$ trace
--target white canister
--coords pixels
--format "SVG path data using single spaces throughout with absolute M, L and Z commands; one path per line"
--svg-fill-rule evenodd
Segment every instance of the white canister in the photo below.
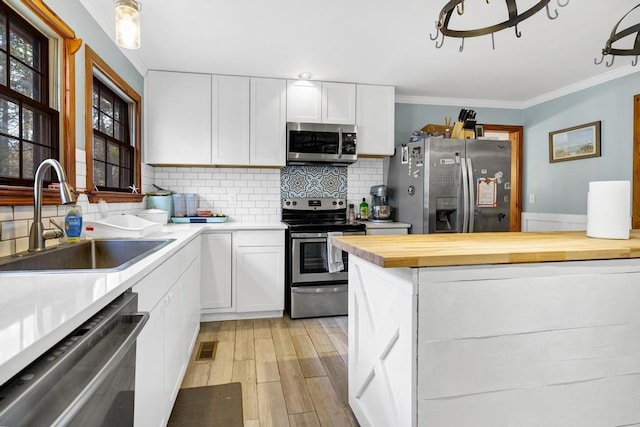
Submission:
M 630 214 L 630 201 L 631 197 L 630 188 L 630 181 L 601 181 L 597 182 L 590 182 L 587 198 L 587 237 L 611 239 L 629 239 L 629 231 L 631 227 Z
M 190 194 L 185 194 L 186 204 L 186 216 L 190 217 L 194 217 L 197 216 L 198 199 L 198 195 L 197 194 L 189 193 Z
M 172 194 L 173 200 L 174 217 L 185 217 L 187 214 L 186 210 L 186 206 L 185 195 L 178 193 Z

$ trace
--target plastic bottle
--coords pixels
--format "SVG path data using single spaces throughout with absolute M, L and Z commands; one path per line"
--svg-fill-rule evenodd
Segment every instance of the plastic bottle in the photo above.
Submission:
M 348 216 L 348 220 L 350 223 L 354 223 L 356 219 L 354 208 L 354 204 L 349 204 Z
M 65 230 L 67 237 L 67 242 L 76 242 L 78 241 L 82 231 L 82 212 L 80 206 L 71 206 L 67 211 L 65 218 Z
M 368 220 L 369 208 L 365 198 L 363 198 L 359 208 L 360 208 L 360 219 L 363 220 Z

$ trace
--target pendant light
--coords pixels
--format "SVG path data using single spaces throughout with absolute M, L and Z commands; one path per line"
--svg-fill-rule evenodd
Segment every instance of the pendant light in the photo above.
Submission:
M 600 60 L 594 59 L 594 64 L 599 65 L 604 61 L 604 56 L 611 55 L 611 60 L 605 63 L 606 67 L 611 67 L 613 64 L 616 56 L 635 56 L 635 59 L 631 62 L 632 66 L 637 65 L 640 52 L 640 23 L 634 24 L 626 28 L 619 30 L 621 24 L 632 12 L 640 7 L 640 3 L 623 16 L 612 29 L 610 36 L 602 50 L 602 56 Z M 620 45 L 620 41 L 629 41 L 633 37 L 633 47 L 624 48 Z
M 119 46 L 128 49 L 138 49 L 140 46 L 140 27 L 139 12 L 141 9 L 141 4 L 134 0 L 116 0 L 115 14 L 116 34 L 116 41 Z
M 459 16 L 465 14 L 465 0 L 449 0 L 444 6 L 439 15 L 438 21 L 436 21 L 436 35 L 430 34 L 430 39 L 436 42 L 436 48 L 441 48 L 444 42 L 444 36 L 459 38 L 462 39 L 459 51 L 462 52 L 464 48 L 464 39 L 467 37 L 474 37 L 491 34 L 493 50 L 495 48 L 494 33 L 501 30 L 511 27 L 515 27 L 515 33 L 516 37 L 520 38 L 522 34 L 518 29 L 518 24 L 545 8 L 548 18 L 552 20 L 559 16 L 556 8 L 552 14 L 549 7 L 550 0 L 539 0 L 532 6 L 527 9 L 518 9 L 518 0 L 505 0 L 505 11 L 508 19 L 500 22 L 501 17 L 492 25 L 468 29 L 452 29 L 449 23 L 455 10 Z M 569 0 L 557 0 L 558 7 L 564 7 L 568 5 Z M 438 40 L 441 34 L 442 39 L 439 43 Z M 485 0 L 488 5 L 491 0 Z

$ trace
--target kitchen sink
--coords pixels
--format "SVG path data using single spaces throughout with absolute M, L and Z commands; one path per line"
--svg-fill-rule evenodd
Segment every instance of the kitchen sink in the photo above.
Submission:
M 174 241 L 176 239 L 157 239 L 151 240 L 129 239 L 107 239 L 103 240 L 88 240 L 75 243 L 66 244 L 37 253 L 28 253 L 0 258 L 0 272 L 52 271 L 85 270 L 92 270 L 103 269 L 120 270 L 124 269 L 156 251 Z

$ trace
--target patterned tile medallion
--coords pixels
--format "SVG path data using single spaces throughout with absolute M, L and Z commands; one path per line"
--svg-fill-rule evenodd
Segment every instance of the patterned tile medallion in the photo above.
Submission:
M 336 197 L 347 198 L 347 167 L 333 166 L 285 166 L 281 171 L 281 198 L 304 197 Z

